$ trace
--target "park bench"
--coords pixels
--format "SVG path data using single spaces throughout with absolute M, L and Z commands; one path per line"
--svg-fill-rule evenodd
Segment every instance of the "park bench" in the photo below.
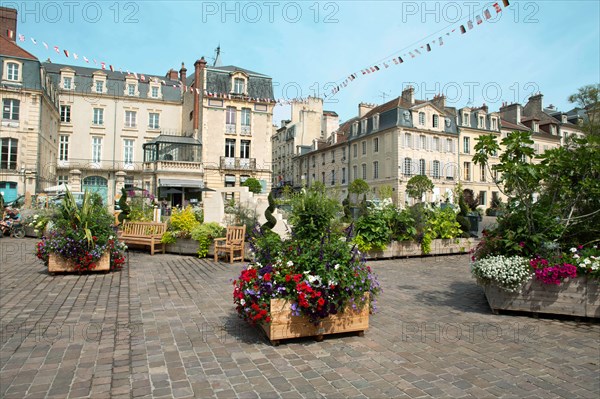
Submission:
M 147 246 L 150 246 L 151 255 L 154 255 L 155 247 L 162 247 L 162 253 L 165 254 L 165 244 L 161 242 L 162 235 L 167 231 L 167 224 L 159 222 L 126 222 L 122 224 L 120 234 L 120 239 L 127 244 L 135 244 Z
M 227 226 L 226 237 L 216 238 L 214 241 L 214 261 L 218 261 L 219 252 L 224 252 L 229 255 L 230 264 L 236 261 L 244 261 L 245 243 L 245 235 L 246 225 L 242 226 Z M 236 252 L 240 252 L 238 256 L 234 256 Z

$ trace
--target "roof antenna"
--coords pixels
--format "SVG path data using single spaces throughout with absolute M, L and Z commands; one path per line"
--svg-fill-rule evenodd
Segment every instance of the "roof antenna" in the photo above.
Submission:
M 221 54 L 220 42 L 215 50 L 215 57 L 213 66 L 216 67 L 221 67 L 222 65 L 220 54 Z

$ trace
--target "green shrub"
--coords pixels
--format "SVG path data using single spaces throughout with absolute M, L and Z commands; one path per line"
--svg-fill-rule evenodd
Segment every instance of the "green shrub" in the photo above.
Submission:
M 371 211 L 359 218 L 355 226 L 355 234 L 354 241 L 357 245 L 360 251 L 379 250 L 384 250 L 389 242 L 390 242 L 391 232 L 383 216 L 383 212 L 378 210 L 371 210 Z
M 214 239 L 218 238 L 223 236 L 225 232 L 225 228 L 219 224 L 215 222 L 210 222 L 195 226 L 191 233 L 191 238 L 199 242 L 198 256 L 202 258 L 207 256 L 209 247 L 211 243 L 213 243 Z
M 188 206 L 184 209 L 174 209 L 169 221 L 169 230 L 174 232 L 174 235 L 179 238 L 189 238 L 191 233 L 193 229 L 197 227 L 200 223 L 196 218 L 195 212 L 193 210 L 191 206 Z

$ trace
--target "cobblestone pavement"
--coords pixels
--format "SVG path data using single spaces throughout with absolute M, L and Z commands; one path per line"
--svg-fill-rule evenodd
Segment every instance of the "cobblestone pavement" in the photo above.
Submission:
M 363 338 L 351 334 L 326 338 L 320 344 L 311 339 L 292 340 L 277 347 L 271 346 L 260 332 L 242 323 L 235 315 L 231 298 L 231 279 L 236 278 L 243 264 L 215 263 L 207 259 L 169 255 L 150 256 L 141 252 L 131 252 L 129 269 L 111 274 L 49 276 L 41 262 L 32 255 L 36 240 L 0 239 L 0 398 L 137 398 L 141 397 L 256 398 L 370 398 L 464 397 L 553 398 L 600 397 L 600 325 L 569 320 L 543 319 L 511 315 L 492 315 L 480 287 L 470 278 L 467 256 L 370 262 L 385 289 L 379 300 L 379 312 L 371 316 L 370 327 Z

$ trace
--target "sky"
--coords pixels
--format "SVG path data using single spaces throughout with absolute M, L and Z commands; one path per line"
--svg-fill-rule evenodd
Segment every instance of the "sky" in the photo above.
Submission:
M 203 56 L 212 64 L 216 47 L 220 45 L 222 65 L 234 65 L 272 77 L 276 99 L 327 95 L 323 108 L 339 113 L 341 122 L 356 116 L 359 102 L 380 104 L 400 95 L 403 88 L 412 84 L 417 99 L 430 99 L 438 93 L 446 95 L 447 105 L 456 107 L 488 105 L 490 111 L 497 111 L 503 102 L 525 104 L 530 95 L 542 92 L 545 107 L 552 104 L 564 112 L 574 107 L 566 99 L 580 87 L 600 82 L 600 4 L 597 0 L 581 1 L 511 1 L 507 8 L 499 1 L 500 13 L 496 12 L 492 2 L 463 1 L 109 1 L 0 1 L 0 5 L 18 9 L 18 32 L 26 38 L 18 44 L 42 60 L 50 58 L 52 62 L 86 66 L 82 56 L 111 64 L 119 70 L 164 76 L 171 67 L 178 71 L 183 61 L 191 75 L 194 61 Z M 289 106 L 276 106 L 274 113 L 274 123 L 289 118 Z M 360 70 L 379 65 L 380 71 L 363 75 Z M 389 60 L 399 56 L 405 61 L 398 66 Z M 354 73 L 357 78 L 344 84 L 349 75 Z M 491 19 L 485 19 L 483 10 L 490 10 Z M 332 88 L 341 84 L 339 92 L 332 94 Z M 63 49 L 69 50 L 70 58 L 65 57 Z M 468 30 L 468 21 L 473 21 L 473 28 Z M 78 60 L 73 60 L 72 53 L 80 55 Z M 462 24 L 467 33 L 459 33 Z M 477 25 L 477 15 L 484 21 Z M 52 49 L 58 45 L 60 54 Z

